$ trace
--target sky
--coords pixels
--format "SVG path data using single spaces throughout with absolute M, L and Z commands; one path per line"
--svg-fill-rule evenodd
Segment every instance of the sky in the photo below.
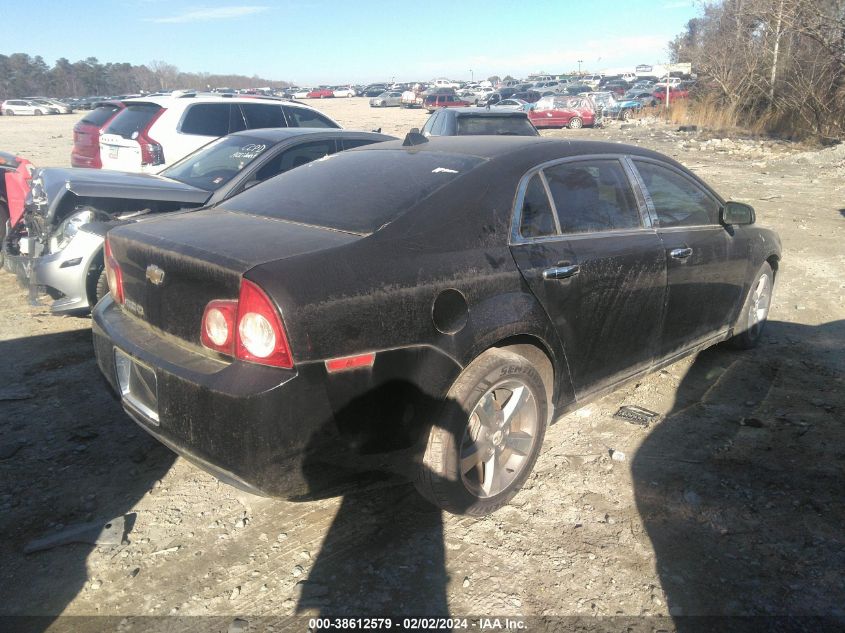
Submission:
M 382 81 L 423 81 L 442 76 L 457 80 L 484 79 L 491 75 L 523 77 L 540 71 L 555 74 L 578 70 L 595 71 L 668 61 L 667 45 L 697 13 L 694 0 L 531 0 L 431 0 L 427 2 L 370 0 L 86 0 L 77 4 L 62 0 L 40 0 L 37 4 L 12 2 L 2 4 L 0 53 L 41 55 L 50 66 L 61 56 L 73 61 L 95 56 L 100 62 L 127 62 L 138 65 L 161 59 L 187 72 L 232 73 L 289 81 L 301 86 Z

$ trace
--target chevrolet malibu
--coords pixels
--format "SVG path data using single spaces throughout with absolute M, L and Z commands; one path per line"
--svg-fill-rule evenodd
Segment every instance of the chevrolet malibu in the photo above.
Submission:
M 372 472 L 399 473 L 411 478 L 425 498 L 451 512 L 484 516 L 508 502 L 530 475 L 550 421 L 611 389 L 723 340 L 747 349 L 760 340 L 781 255 L 778 235 L 756 225 L 752 207 L 726 200 L 680 164 L 658 153 L 627 145 L 524 137 L 425 137 L 409 133 L 408 138 L 329 156 L 256 186 L 213 209 L 121 227 L 109 232 L 105 257 L 111 291 L 94 309 L 94 343 L 99 366 L 133 420 L 163 443 L 228 482 L 262 494 L 306 499 Z

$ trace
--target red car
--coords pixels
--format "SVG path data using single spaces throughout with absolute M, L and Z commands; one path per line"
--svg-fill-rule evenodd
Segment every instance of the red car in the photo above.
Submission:
M 670 103 L 677 99 L 685 99 L 689 97 L 689 89 L 686 87 L 670 87 L 669 90 Z M 666 88 L 664 87 L 655 91 L 653 95 L 656 99 L 662 102 L 666 99 Z
M 315 89 L 311 91 L 307 94 L 307 98 L 333 98 L 334 94 L 333 90 L 320 88 L 321 89 Z
M 461 99 L 455 95 L 449 94 L 432 94 L 425 97 L 423 106 L 430 113 L 439 108 L 454 107 L 468 107 L 472 104 L 466 101 Z
M 529 120 L 538 128 L 557 128 L 568 127 L 574 130 L 585 126 L 589 127 L 595 125 L 595 112 L 588 98 L 577 96 L 562 96 L 549 96 L 541 98 L 532 109 L 528 111 Z
M 73 167 L 102 168 L 102 163 L 100 157 L 100 133 L 125 106 L 122 101 L 105 101 L 95 103 L 93 108 L 84 115 L 82 119 L 75 124 L 73 131 L 74 142 L 71 154 L 71 163 Z
M 24 201 L 30 189 L 32 166 L 29 160 L 4 152 L 0 151 L 0 247 L 4 241 L 8 230 L 14 227 L 22 217 L 24 210 Z M 2 267 L 4 258 L 4 251 L 0 249 L 0 267 Z

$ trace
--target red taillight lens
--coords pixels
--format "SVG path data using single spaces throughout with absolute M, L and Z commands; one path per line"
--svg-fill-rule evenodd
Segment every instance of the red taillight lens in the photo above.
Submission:
M 239 300 L 213 300 L 206 306 L 202 321 L 201 341 L 205 347 L 250 362 L 284 368 L 293 368 L 293 361 L 280 314 L 269 298 L 259 286 L 245 279 L 241 279 Z
M 375 359 L 375 353 L 368 353 L 358 355 L 331 359 L 325 361 L 326 368 L 329 373 L 335 373 L 348 370 L 373 366 Z
M 232 356 L 234 355 L 235 327 L 236 323 L 238 302 L 234 300 L 216 300 L 210 302 L 206 307 L 203 316 L 201 338 L 202 344 L 210 349 Z
M 138 135 L 136 139 L 139 144 L 141 152 L 141 161 L 142 165 L 156 166 L 164 164 L 165 160 L 162 146 L 149 136 L 149 130 L 161 115 L 165 112 L 166 108 L 162 108 L 154 115 L 144 128 Z
M 261 288 L 248 280 L 242 278 L 238 305 L 235 355 L 239 359 L 277 367 L 292 368 L 293 362 L 280 314 Z
M 122 279 L 122 272 L 119 265 L 113 256 L 108 237 L 105 242 L 105 246 L 104 261 L 110 293 L 115 301 L 120 304 L 124 304 L 124 295 Z

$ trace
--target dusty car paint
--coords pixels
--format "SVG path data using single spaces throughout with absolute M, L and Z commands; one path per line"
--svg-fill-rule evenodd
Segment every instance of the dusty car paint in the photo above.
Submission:
M 679 355 L 661 348 L 669 270 L 663 240 L 652 224 L 649 202 L 638 189 L 637 202 L 646 224 L 638 231 L 514 241 L 514 208 L 525 176 L 548 162 L 596 155 L 622 161 L 635 157 L 659 161 L 698 180 L 670 158 L 639 148 L 615 144 L 516 138 L 448 137 L 405 148 L 394 142 L 353 150 L 258 186 L 221 209 L 122 227 L 110 233 L 110 243 L 123 270 L 126 306 L 105 299 L 94 311 L 94 340 L 100 369 L 115 388 L 114 349 L 118 348 L 157 372 L 160 420 L 154 423 L 126 401 L 123 406 L 144 429 L 228 481 L 269 494 L 295 497 L 314 493 L 356 471 L 387 470 L 412 476 L 435 409 L 460 371 L 487 348 L 505 344 L 528 344 L 551 360 L 555 374 L 553 404 L 559 413 Z M 228 359 L 199 345 L 200 321 L 210 299 L 236 299 L 241 278 L 257 283 L 278 306 L 295 362 L 293 369 L 276 369 Z M 440 186 L 371 225 L 340 214 L 334 227 L 326 217 L 310 226 L 301 214 L 310 207 L 324 209 L 345 174 L 362 172 L 383 151 L 402 164 L 422 165 L 421 177 L 435 171 L 423 158 L 441 158 L 450 177 Z M 718 227 L 736 238 L 746 256 L 744 270 L 727 285 L 746 290 L 763 261 L 780 258 L 777 235 L 760 227 Z M 718 309 L 723 318 L 707 339 L 688 339 L 684 354 L 729 336 L 742 302 L 732 289 L 714 308 L 711 295 L 691 293 L 690 310 Z M 350 209 L 374 207 L 373 219 L 391 186 L 376 169 L 351 193 Z M 332 375 L 326 368 L 326 360 L 374 352 L 374 365 Z M 568 262 L 582 265 L 583 278 L 557 281 L 542 280 L 543 269 Z M 317 179 L 327 188 L 306 199 L 280 194 Z M 151 263 L 166 271 L 168 281 L 158 288 L 145 281 L 144 271 Z M 339 477 L 315 481 L 308 466 L 316 462 Z M 242 222 L 239 240 L 232 240 L 229 225 Z M 465 174 L 455 168 L 459 156 L 469 157 Z

